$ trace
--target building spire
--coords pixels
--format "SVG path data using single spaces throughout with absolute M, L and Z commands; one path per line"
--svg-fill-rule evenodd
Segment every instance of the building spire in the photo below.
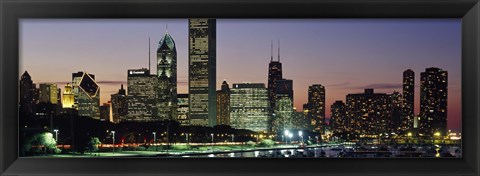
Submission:
M 168 33 L 168 24 L 166 24 L 166 33 Z
M 280 62 L 280 40 L 278 40 L 278 62 Z
M 271 62 L 273 62 L 273 40 L 271 40 Z
M 149 65 L 149 72 L 151 68 L 151 58 L 150 54 L 151 56 L 150 45 L 150 35 L 149 38 L 148 45 L 149 49 L 148 53 Z

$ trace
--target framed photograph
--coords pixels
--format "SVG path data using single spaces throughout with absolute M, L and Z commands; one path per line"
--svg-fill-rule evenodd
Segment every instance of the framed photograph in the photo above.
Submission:
M 0 123 L 1 127 L 0 150 L 2 175 L 168 175 L 172 174 L 193 175 L 292 175 L 478 175 L 479 75 L 479 5 L 477 0 L 465 1 L 436 0 L 419 2 L 409 1 L 310 1 L 290 2 L 273 0 L 269 1 L 141 1 L 5 1 L 1 3 L 1 31 Z

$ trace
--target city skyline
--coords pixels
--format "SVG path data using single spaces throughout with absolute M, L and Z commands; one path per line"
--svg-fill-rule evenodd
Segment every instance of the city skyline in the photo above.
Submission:
M 350 93 L 358 93 L 367 88 L 374 88 L 375 92 L 390 93 L 402 91 L 402 72 L 407 69 L 412 69 L 415 73 L 415 114 L 419 113 L 420 72 L 430 67 L 439 67 L 449 72 L 449 84 L 448 129 L 461 130 L 460 51 L 460 20 L 452 19 L 444 20 L 289 20 L 222 20 L 218 19 L 217 27 L 217 91 L 224 78 L 231 85 L 244 82 L 267 83 L 267 70 L 270 59 L 270 41 L 280 39 L 282 43 L 280 54 L 283 67 L 283 76 L 294 81 L 295 107 L 300 110 L 307 101 L 307 87 L 314 84 L 326 85 L 326 117 L 330 117 L 330 106 L 337 100 L 345 101 L 345 96 Z M 63 88 L 72 72 L 85 71 L 96 76 L 97 83 L 101 86 L 101 104 L 109 100 L 110 95 L 116 93 L 122 83 L 126 83 L 126 69 L 148 68 L 148 46 L 135 44 L 139 42 L 145 43 L 150 35 L 152 39 L 150 45 L 158 43 L 159 38 L 166 30 L 164 25 L 168 24 L 168 29 L 177 44 L 178 52 L 178 94 L 185 93 L 188 88 L 188 51 L 188 24 L 186 20 L 115 20 L 106 22 L 101 20 L 35 20 L 21 21 L 20 74 L 27 69 L 35 83 L 50 82 L 57 82 L 59 88 Z M 78 25 L 93 27 L 84 32 L 79 35 L 94 40 L 97 47 L 86 46 L 89 40 L 74 40 L 91 52 L 78 51 L 77 43 L 69 48 L 62 39 L 75 30 Z M 77 63 L 76 56 L 87 60 L 94 59 L 98 61 L 102 55 L 111 67 L 106 67 L 102 64 Z M 157 27 L 153 29 L 140 27 L 136 30 L 129 28 L 107 33 L 107 29 L 115 29 L 125 25 L 135 26 L 142 25 Z M 130 41 L 122 44 L 133 47 L 134 51 L 112 47 L 119 45 L 114 42 L 123 40 Z M 316 34 L 325 39 L 316 42 L 305 36 L 312 33 Z M 139 34 L 123 38 L 118 38 L 130 30 L 135 31 Z M 266 29 L 257 29 L 266 26 L 277 31 L 264 36 Z M 55 42 L 39 45 L 43 36 Z M 118 51 L 124 57 L 122 61 L 114 60 Z M 62 48 L 50 53 L 41 51 L 52 51 L 49 47 L 58 47 Z M 304 37 L 292 38 L 287 32 Z M 46 67 L 56 72 L 42 72 Z M 245 42 L 253 38 L 257 39 L 252 44 Z M 74 50 L 82 57 L 67 52 Z M 74 59 L 59 60 L 66 57 L 63 54 Z M 101 46 L 102 42 L 113 46 Z M 321 30 L 330 32 L 325 36 Z M 244 74 L 245 69 L 249 70 L 248 75 Z M 62 27 L 67 30 L 55 31 Z M 238 33 L 249 29 L 249 32 Z M 56 29 L 51 32 L 46 29 Z M 412 52 L 414 56 L 404 51 Z M 350 33 L 352 29 L 357 33 Z M 108 35 L 102 37 L 95 35 Z M 49 64 L 53 62 L 59 65 Z M 73 66 L 67 67 L 67 63 Z M 366 46 L 360 44 L 371 44 Z M 394 34 L 400 31 L 407 31 Z M 79 36 L 69 36 L 75 38 Z

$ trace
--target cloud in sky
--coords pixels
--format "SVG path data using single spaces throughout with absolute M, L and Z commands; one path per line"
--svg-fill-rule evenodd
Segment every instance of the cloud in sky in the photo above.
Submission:
M 378 83 L 374 84 L 369 84 L 369 85 L 354 87 L 357 89 L 371 89 L 369 88 L 374 89 L 402 89 L 402 85 L 403 86 L 401 83 Z

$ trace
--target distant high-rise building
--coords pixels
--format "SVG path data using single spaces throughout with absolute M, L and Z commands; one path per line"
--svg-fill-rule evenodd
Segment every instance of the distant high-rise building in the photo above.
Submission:
M 189 19 L 189 102 L 189 116 L 191 125 L 212 126 L 216 126 L 216 46 L 216 19 Z
M 65 90 L 63 94 L 63 98 L 62 105 L 63 108 L 74 108 L 74 102 L 75 104 L 74 98 L 73 89 L 70 83 L 67 83 L 66 87 L 65 85 Z
M 61 88 L 58 88 L 57 91 L 57 106 L 58 104 L 61 108 L 62 106 L 62 98 L 61 97 L 62 93 Z
M 292 129 L 299 130 L 309 130 L 308 123 L 311 121 L 307 121 L 305 114 L 301 111 L 297 111 L 297 110 L 294 106 L 293 110 L 292 121 Z
M 307 128 L 309 131 L 313 131 L 315 128 L 316 122 L 313 118 L 312 120 L 312 114 L 310 112 L 310 108 L 309 103 L 305 103 L 304 105 L 303 103 L 303 113 L 305 117 L 307 124 Z
M 187 94 L 178 94 L 178 100 L 177 115 L 177 119 L 176 119 L 182 126 L 189 125 L 189 117 L 188 119 L 189 112 L 188 114 L 189 107 L 188 102 L 189 104 L 188 98 L 189 100 L 189 95 Z
M 431 67 L 433 68 L 428 68 L 423 72 L 421 73 L 420 92 L 420 123 L 419 130 L 420 134 L 427 136 L 443 136 L 447 135 L 447 102 L 448 75 L 447 71 L 445 71 L 439 68 Z
M 57 84 L 43 83 L 39 85 L 39 101 L 53 104 L 57 104 L 58 102 L 58 93 Z
M 390 97 L 391 114 L 390 125 L 390 131 L 391 133 L 402 134 L 406 132 L 404 128 L 403 127 L 402 121 L 407 119 L 403 118 L 402 119 L 403 111 L 402 113 L 403 99 L 402 94 L 401 94 L 398 92 L 394 91 L 393 93 L 389 95 Z
M 31 115 L 35 114 L 35 105 L 37 101 L 36 96 L 36 86 L 33 82 L 31 78 L 31 77 L 27 71 L 26 70 L 22 76 L 21 75 L 20 84 L 20 110 L 27 115 Z
M 331 114 L 330 123 L 331 131 L 333 134 L 333 136 L 338 137 L 342 139 L 346 139 L 346 137 L 348 130 L 348 124 L 346 110 L 346 106 L 344 102 L 340 100 L 336 100 L 331 106 Z
M 272 122 L 273 120 L 272 127 L 272 132 L 277 133 L 281 133 L 286 130 L 291 130 L 294 128 L 294 124 L 295 120 L 293 119 L 294 117 L 294 113 L 293 104 L 291 100 L 291 99 L 286 96 L 282 96 L 284 97 L 278 97 L 277 96 L 275 105 L 276 105 L 274 113 L 272 117 Z
M 110 121 L 110 112 L 111 104 L 109 103 L 102 103 L 104 104 L 100 106 L 100 120 L 103 121 Z
M 121 120 L 134 121 L 153 121 L 162 120 L 158 118 L 157 100 L 156 98 L 157 94 L 156 91 L 158 80 L 157 75 L 151 75 L 149 70 L 145 68 L 140 69 L 129 69 L 127 73 L 127 91 L 128 89 L 127 102 L 128 114 L 126 118 Z
M 240 84 L 233 84 L 231 91 L 230 105 L 231 109 L 230 116 L 230 123 L 233 128 L 240 129 L 246 129 L 258 132 L 264 132 L 268 131 L 269 108 L 268 95 L 267 89 L 263 83 L 242 83 Z
M 177 53 L 175 43 L 171 35 L 167 31 L 160 41 L 158 46 L 157 53 L 157 73 L 158 81 L 157 94 L 157 98 L 158 118 L 163 120 L 168 119 L 172 120 L 176 119 L 177 115 Z
M 125 89 L 123 88 L 123 84 L 121 84 L 121 88 L 119 89 L 118 93 L 114 94 L 111 94 L 111 98 L 112 114 L 112 121 L 114 122 L 118 122 L 122 119 L 125 119 L 128 114 L 128 108 L 127 97 Z
M 346 97 L 346 111 L 348 119 L 349 127 L 349 135 L 348 139 L 351 139 L 359 137 L 377 137 L 383 133 L 389 133 L 389 127 L 391 115 L 391 106 L 390 96 L 384 93 L 374 93 L 374 89 L 365 89 L 365 93 L 353 94 L 348 94 Z
M 326 127 L 325 118 L 325 99 L 326 95 L 325 88 L 323 85 L 317 84 L 308 87 L 308 102 L 306 106 L 308 110 L 308 118 L 312 120 L 311 124 L 313 125 L 314 131 L 316 131 L 320 133 L 321 134 L 325 134 L 325 125 Z
M 415 72 L 410 69 L 403 71 L 403 96 L 402 117 L 401 132 L 403 135 L 406 131 L 414 129 L 413 128 L 414 116 L 414 106 L 415 84 Z
M 87 74 L 86 72 L 78 72 L 76 73 L 72 73 L 72 82 L 74 97 L 74 102 L 75 100 L 74 106 L 78 111 L 78 116 L 87 116 L 96 119 L 100 119 L 100 114 L 99 110 L 100 102 L 100 88 L 95 81 L 95 76 L 91 74 Z
M 293 81 L 286 79 L 276 80 L 275 91 L 275 105 L 274 114 L 272 114 L 272 132 L 281 132 L 285 130 L 293 129 L 294 125 L 293 121 L 294 116 L 293 101 Z
M 217 125 L 230 125 L 230 94 L 231 94 L 229 86 L 227 82 L 225 81 L 223 81 L 221 88 L 221 90 L 218 90 L 217 93 Z
M 267 87 L 269 96 L 269 100 L 270 108 L 269 107 L 270 114 L 273 114 L 275 110 L 276 106 L 276 97 L 275 93 L 277 85 L 277 80 L 281 80 L 283 79 L 282 74 L 282 64 L 280 61 L 280 53 L 278 50 L 278 60 L 273 60 L 273 44 L 272 42 L 271 49 L 271 59 L 269 64 L 268 73 L 268 83 Z M 273 121 L 274 115 L 273 117 L 272 115 L 272 120 L 270 121 Z M 273 124 L 273 122 L 269 123 Z

